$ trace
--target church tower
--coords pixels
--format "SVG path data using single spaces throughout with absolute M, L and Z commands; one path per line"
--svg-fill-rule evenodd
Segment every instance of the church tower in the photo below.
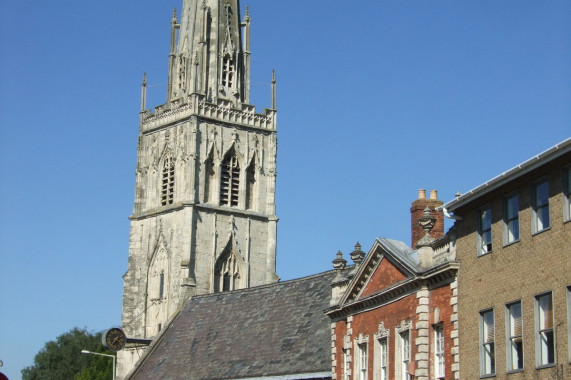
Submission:
M 232 290 L 270 283 L 278 280 L 275 270 L 277 221 L 275 208 L 276 160 L 277 149 L 275 95 L 275 75 L 272 79 L 271 108 L 259 114 L 250 103 L 250 20 L 248 9 L 242 20 L 238 0 L 184 0 L 179 23 L 176 12 L 172 16 L 166 104 L 155 107 L 154 112 L 146 109 L 146 76 L 143 80 L 134 209 L 131 216 L 128 269 L 124 277 L 122 327 L 129 338 L 153 339 L 186 299 L 194 295 Z M 142 353 L 140 348 L 126 348 L 119 352 L 118 374 L 121 379 L 132 367 Z

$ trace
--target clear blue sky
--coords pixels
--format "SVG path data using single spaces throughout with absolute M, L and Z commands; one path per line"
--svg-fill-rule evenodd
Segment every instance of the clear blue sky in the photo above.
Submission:
M 329 270 L 337 249 L 349 254 L 357 240 L 368 250 L 377 236 L 409 241 L 409 207 L 419 188 L 438 189 L 440 198 L 448 202 L 458 190 L 464 192 L 571 136 L 571 1 L 429 1 L 251 0 L 253 103 L 260 109 L 269 106 L 271 69 L 276 69 L 278 84 L 278 273 L 284 280 Z M 106 0 L 79 2 L 70 0 L 36 1 L 0 2 L 0 358 L 5 363 L 1 371 L 16 380 L 45 342 L 78 325 L 96 331 L 121 324 L 122 276 L 127 269 L 129 216 L 132 211 L 141 80 L 143 72 L 149 73 L 149 107 L 165 103 L 170 20 L 173 6 L 180 8 L 181 0 L 164 1 Z

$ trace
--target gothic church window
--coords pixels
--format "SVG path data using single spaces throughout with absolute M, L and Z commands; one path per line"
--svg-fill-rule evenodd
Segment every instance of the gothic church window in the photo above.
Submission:
M 221 170 L 220 204 L 227 206 L 238 206 L 238 199 L 240 168 L 236 155 L 232 153 L 227 155 L 223 162 Z
M 161 194 L 161 205 L 164 206 L 168 205 L 173 204 L 174 194 L 174 186 L 175 182 L 174 171 L 174 163 L 171 157 L 167 157 L 164 161 L 162 173 Z
M 231 291 L 239 288 L 239 284 L 240 274 L 239 265 L 236 254 L 231 250 L 226 250 L 217 261 L 215 268 L 215 281 L 214 292 Z

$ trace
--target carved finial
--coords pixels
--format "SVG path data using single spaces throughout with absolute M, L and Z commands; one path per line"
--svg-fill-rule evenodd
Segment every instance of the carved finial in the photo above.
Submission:
M 277 106 L 276 95 L 276 79 L 275 70 L 272 70 L 272 74 L 271 91 L 271 108 L 275 110 Z
M 199 65 L 199 54 L 200 53 L 196 52 L 194 62 L 193 62 L 195 66 Z
M 455 198 L 458 198 L 462 195 L 460 191 L 458 190 L 455 195 Z
M 145 110 L 146 106 L 146 94 L 147 82 L 147 78 L 146 73 L 144 73 L 142 82 L 141 95 L 141 112 L 143 112 Z
M 343 255 L 341 251 L 338 251 L 336 255 L 336 259 L 335 259 L 332 261 L 334 269 L 339 271 L 345 268 L 346 266 L 347 261 L 344 259 L 343 260 Z
M 357 242 L 355 245 L 354 250 L 350 255 L 352 260 L 355 262 L 357 268 L 359 266 L 363 259 L 365 255 L 365 254 L 361 249 L 361 245 Z
M 248 19 L 250 18 L 249 7 L 250 6 L 246 5 L 246 9 L 245 18 Z
M 429 235 L 436 221 L 436 218 L 432 216 L 431 209 L 427 206 L 424 210 L 424 214 L 419 220 L 419 224 L 423 230 L 424 230 L 426 235 Z
M 177 14 L 176 7 L 174 7 L 173 12 L 172 18 L 171 21 L 172 24 L 176 24 L 177 22 Z
M 201 7 L 203 10 L 206 9 L 206 0 L 203 0 L 201 6 Z
M 336 259 L 332 260 L 333 266 L 333 267 L 336 271 L 336 275 L 332 283 L 334 284 L 346 281 L 346 279 L 343 275 L 342 273 L 343 269 L 345 269 L 347 261 L 343 259 L 343 255 L 341 251 L 338 251 L 336 255 Z

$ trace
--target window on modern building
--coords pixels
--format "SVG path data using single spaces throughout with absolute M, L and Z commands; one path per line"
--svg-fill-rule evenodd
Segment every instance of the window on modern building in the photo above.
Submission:
M 563 192 L 564 196 L 563 199 L 563 213 L 564 221 L 571 221 L 571 167 L 566 167 L 563 171 Z
M 237 158 L 234 154 L 228 154 L 224 160 L 222 165 L 221 176 L 220 203 L 221 205 L 230 206 L 238 206 L 238 200 L 240 168 Z
M 535 233 L 540 232 L 550 227 L 549 204 L 549 183 L 546 179 L 546 181 L 535 183 L 532 188 L 532 207 L 533 211 L 532 222 L 532 232 Z
M 488 310 L 480 313 L 480 359 L 481 375 L 484 376 L 495 374 L 495 355 L 494 332 L 494 310 Z
M 358 375 L 359 380 L 367 380 L 367 344 L 365 343 L 360 343 L 362 344 L 358 344 L 359 360 L 359 370 Z
M 161 300 L 164 296 L 164 272 L 162 272 L 161 274 L 160 272 L 159 285 L 159 297 Z
M 519 240 L 519 195 L 515 194 L 504 199 L 504 245 L 512 243 Z
M 551 293 L 546 293 L 535 297 L 536 327 L 536 363 L 538 367 L 550 365 L 554 364 L 555 355 L 553 310 L 552 295 Z
M 523 362 L 524 358 L 523 353 L 523 322 L 521 302 L 518 301 L 507 305 L 506 308 L 506 330 L 507 340 L 506 344 L 507 358 L 507 371 L 513 371 L 523 369 Z
M 388 342 L 387 338 L 379 339 L 379 376 L 380 380 L 388 380 Z
M 402 332 L 399 334 L 401 342 L 401 370 L 402 380 L 409 380 L 409 367 L 411 354 L 410 349 L 410 334 L 408 330 Z
M 172 158 L 168 157 L 164 159 L 162 175 L 161 198 L 161 206 L 169 205 L 173 203 L 174 195 L 175 176 L 174 175 L 175 170 L 174 165 Z
M 255 209 L 255 204 L 254 200 L 255 198 L 255 190 L 256 176 L 255 165 L 253 162 L 246 171 L 246 209 Z
M 435 367 L 434 371 L 436 379 L 445 379 L 445 355 L 444 336 L 443 325 L 439 324 L 434 326 L 434 361 Z
M 483 255 L 492 252 L 492 230 L 491 232 L 492 221 L 491 208 L 488 207 L 479 211 L 479 249 L 478 254 Z

